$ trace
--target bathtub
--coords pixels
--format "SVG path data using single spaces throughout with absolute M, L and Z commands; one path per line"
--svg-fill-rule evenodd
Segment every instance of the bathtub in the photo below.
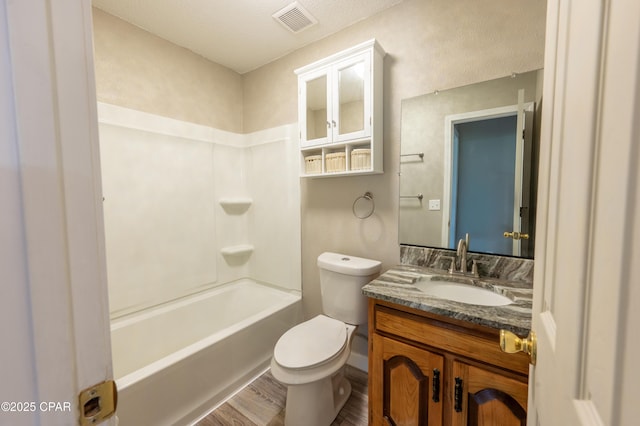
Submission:
M 112 321 L 111 328 L 113 363 L 118 391 L 117 414 L 120 426 L 157 425 L 186 425 L 195 421 L 267 368 L 277 339 L 301 319 L 300 295 L 279 290 L 248 279 L 243 279 L 158 307 Z

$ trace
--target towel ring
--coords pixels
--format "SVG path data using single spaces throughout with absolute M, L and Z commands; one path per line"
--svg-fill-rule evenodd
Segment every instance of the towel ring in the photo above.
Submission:
M 353 204 L 352 209 L 354 216 L 360 219 L 365 219 L 371 216 L 375 209 L 375 204 L 373 199 L 373 195 L 367 191 L 364 195 L 360 196 L 355 200 Z

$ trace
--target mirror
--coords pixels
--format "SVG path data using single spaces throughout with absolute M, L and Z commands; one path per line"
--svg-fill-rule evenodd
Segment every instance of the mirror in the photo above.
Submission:
M 338 71 L 339 89 L 339 134 L 341 135 L 363 130 L 364 128 L 364 62 L 358 62 Z
M 539 112 L 542 89 L 542 69 L 402 100 L 400 173 L 399 244 L 455 249 L 458 240 L 470 234 L 469 251 L 493 254 L 533 258 L 535 238 L 535 213 L 539 135 Z
M 306 130 L 307 134 L 306 139 L 310 140 L 327 137 L 327 76 L 325 75 L 320 77 L 306 82 L 306 94 L 307 128 Z

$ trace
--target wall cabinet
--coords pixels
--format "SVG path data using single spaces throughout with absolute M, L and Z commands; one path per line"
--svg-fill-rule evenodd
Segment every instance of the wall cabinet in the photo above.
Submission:
M 499 350 L 499 331 L 476 326 L 383 301 L 370 299 L 369 310 L 369 425 L 455 425 L 526 425 L 528 358 L 525 354 L 505 354 Z
M 382 76 L 384 51 L 374 39 L 296 70 L 298 75 L 299 117 L 299 131 L 301 158 L 301 176 L 332 176 L 383 172 L 382 155 L 382 97 L 383 83 Z

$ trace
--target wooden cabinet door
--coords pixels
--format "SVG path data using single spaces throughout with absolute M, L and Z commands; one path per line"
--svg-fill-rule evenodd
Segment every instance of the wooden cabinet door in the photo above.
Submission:
M 442 424 L 443 414 L 444 357 L 425 350 L 374 334 L 372 338 L 372 351 L 373 361 L 370 383 L 370 393 L 372 400 L 370 404 L 370 424 L 374 425 L 421 426 Z
M 487 370 L 455 361 L 453 367 L 452 386 L 448 387 L 453 393 L 454 406 L 452 426 L 521 426 L 526 425 L 526 417 L 528 384 Z

